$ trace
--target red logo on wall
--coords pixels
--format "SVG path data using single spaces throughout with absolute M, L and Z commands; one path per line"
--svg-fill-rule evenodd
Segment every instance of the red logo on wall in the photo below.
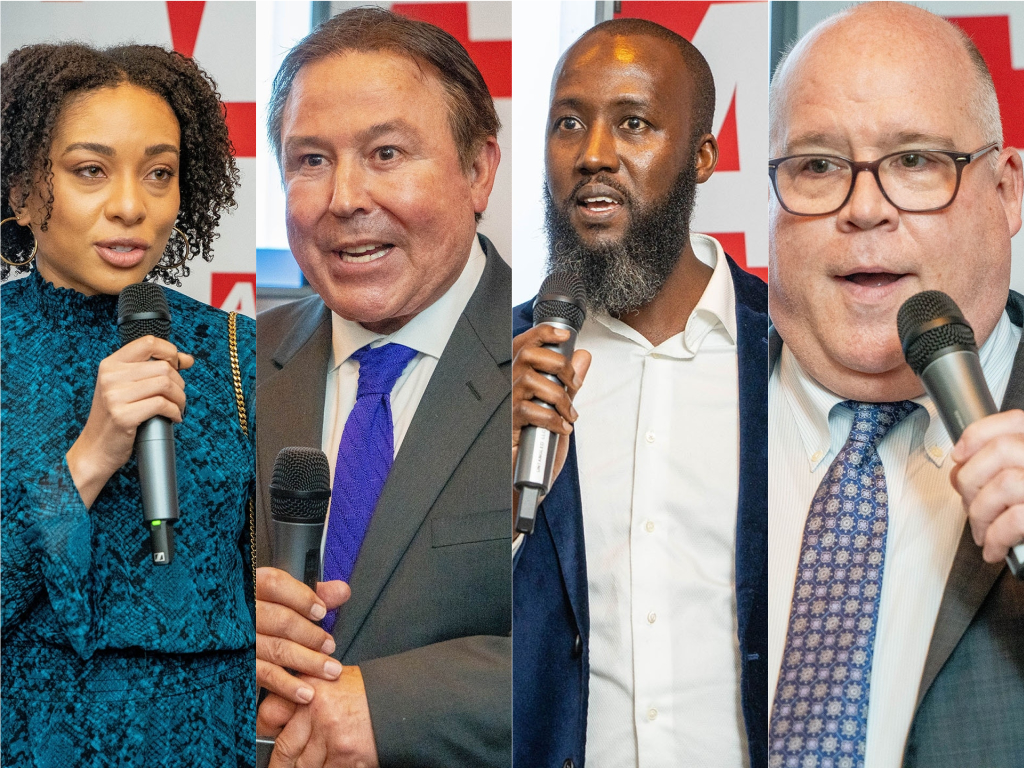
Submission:
M 256 273 L 234 273 L 214 272 L 211 276 L 211 304 L 225 311 L 234 311 L 254 318 L 256 313 L 255 293 Z

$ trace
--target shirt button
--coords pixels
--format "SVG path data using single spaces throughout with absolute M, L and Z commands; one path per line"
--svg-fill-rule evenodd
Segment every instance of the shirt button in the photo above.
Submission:
M 654 531 L 655 525 L 653 521 L 647 521 L 645 524 L 645 530 L 649 533 L 650 533 Z
M 929 454 L 932 458 L 937 460 L 942 458 L 943 452 L 938 446 L 934 446 L 928 450 Z
M 647 711 L 647 717 L 649 721 L 653 721 L 657 718 L 658 714 L 657 709 L 652 707 Z
M 649 624 L 653 624 L 657 621 L 657 617 L 656 613 L 652 611 L 647 616 L 647 620 Z
M 655 433 L 651 431 L 648 431 L 645 436 L 646 442 L 649 443 L 653 443 L 655 440 Z
M 811 461 L 815 463 L 819 462 L 824 456 L 824 452 L 819 450 L 814 453 L 811 457 Z

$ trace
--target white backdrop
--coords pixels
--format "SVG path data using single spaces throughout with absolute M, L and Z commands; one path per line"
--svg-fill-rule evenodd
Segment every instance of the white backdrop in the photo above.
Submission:
M 213 263 L 192 259 L 190 277 L 183 281 L 182 291 L 196 299 L 255 317 L 255 218 L 258 201 L 254 179 L 256 170 L 255 147 L 255 54 L 251 45 L 256 29 L 256 2 L 37 2 L 0 3 L 0 55 L 5 59 L 12 49 L 39 42 L 79 41 L 102 47 L 130 42 L 161 45 L 191 56 L 212 76 L 228 109 L 228 120 L 242 182 L 236 193 L 237 209 L 222 217 Z

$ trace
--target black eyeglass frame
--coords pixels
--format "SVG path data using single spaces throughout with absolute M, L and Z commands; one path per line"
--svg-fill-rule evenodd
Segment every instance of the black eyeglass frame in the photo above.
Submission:
M 838 212 L 849 202 L 859 173 L 863 171 L 870 171 L 874 177 L 877 185 L 884 198 L 897 209 L 909 213 L 924 213 L 942 210 L 950 206 L 956 198 L 960 186 L 963 168 L 977 158 L 1000 146 L 998 142 L 993 142 L 971 153 L 940 150 L 910 149 L 888 154 L 874 161 L 855 161 L 839 156 L 820 154 L 799 154 L 768 160 L 769 174 L 775 196 L 782 208 L 790 214 L 800 216 L 827 216 Z M 947 155 L 954 162 L 957 174 L 956 184 L 948 202 L 940 206 L 924 209 L 910 209 L 897 205 L 886 192 L 879 176 L 879 168 L 883 162 L 893 157 L 908 154 L 923 154 L 923 153 Z M 789 208 L 783 200 L 778 188 L 776 173 L 779 165 L 785 161 L 803 157 L 810 157 L 837 160 L 847 164 L 852 169 L 851 180 L 847 194 L 840 205 L 830 210 L 820 213 L 799 213 Z

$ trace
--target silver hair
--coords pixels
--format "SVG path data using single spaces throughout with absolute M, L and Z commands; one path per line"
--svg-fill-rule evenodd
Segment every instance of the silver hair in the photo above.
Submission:
M 937 16 L 950 27 L 968 55 L 975 74 L 974 84 L 968 95 L 970 102 L 970 113 L 974 115 L 986 141 L 997 141 L 1002 148 L 1003 134 L 998 100 L 992 76 L 987 64 L 970 36 L 959 27 Z M 781 127 L 780 122 L 784 104 L 785 89 L 784 76 L 780 78 L 791 54 L 800 40 L 790 43 L 774 70 L 769 90 L 769 138 L 771 147 L 777 147 L 780 140 Z M 846 8 L 818 23 L 807 35 L 812 34 L 824 26 L 829 25 L 851 12 L 852 8 Z M 994 165 L 998 159 L 998 153 L 989 153 L 988 158 Z M 962 148 L 965 152 L 976 148 Z

